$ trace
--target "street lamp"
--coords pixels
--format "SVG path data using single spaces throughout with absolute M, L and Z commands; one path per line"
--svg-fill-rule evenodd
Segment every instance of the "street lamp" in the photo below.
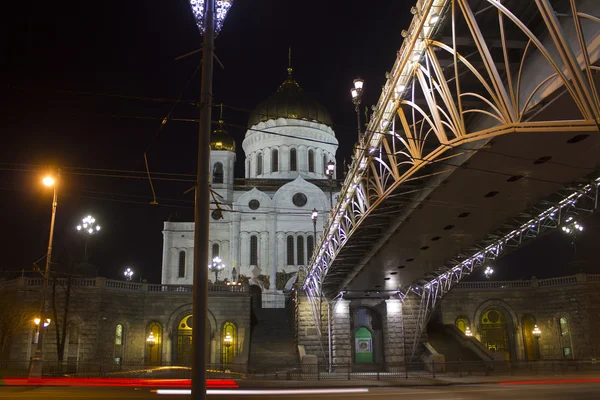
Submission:
M 332 160 L 327 163 L 326 175 L 330 185 L 330 209 L 333 209 L 333 198 L 332 200 L 333 186 L 334 184 L 333 179 L 335 168 L 335 164 Z
M 33 321 L 36 326 L 36 329 L 34 341 L 35 344 L 39 343 L 40 328 L 39 324 L 40 326 L 41 319 L 39 318 L 35 318 Z M 51 322 L 51 318 L 47 318 L 43 324 L 43 328 L 44 328 L 48 327 Z
M 208 267 L 209 271 L 215 273 L 215 284 L 219 283 L 218 282 L 218 275 L 224 268 L 225 270 L 225 265 L 222 260 L 219 256 L 217 256 L 213 258 L 212 263 L 208 265 Z
M 134 274 L 134 272 L 131 268 L 127 268 L 124 272 L 124 275 L 127 281 L 131 281 Z
M 60 171 L 58 171 L 56 180 L 53 176 L 45 176 L 42 181 L 45 186 L 53 187 L 53 195 L 51 219 L 48 246 L 45 265 L 43 291 L 40 308 L 40 321 L 50 321 L 45 318 L 46 304 L 46 300 L 50 268 L 55 220 L 56 216 L 57 204 L 58 179 Z M 40 329 L 39 333 L 37 345 L 30 368 L 30 377 L 37 378 L 42 377 L 43 344 L 44 329 Z
M 539 340 L 541 336 L 542 332 L 541 331 L 537 325 L 534 325 L 534 329 L 533 329 L 532 333 L 535 338 Z
M 362 79 L 358 78 L 354 80 L 354 86 L 351 91 L 352 100 L 355 106 L 355 110 L 357 115 L 358 142 L 360 142 L 361 136 L 360 109 L 360 107 L 363 90 L 364 82 Z
M 316 224 L 318 217 L 318 212 L 316 208 L 315 208 L 312 210 L 311 217 L 313 224 L 314 239 L 314 243 L 316 243 Z
M 156 343 L 156 339 L 153 334 L 153 332 L 150 332 L 150 333 L 146 340 L 147 344 L 149 348 L 148 357 L 148 361 L 151 362 L 152 360 L 152 349 Z
M 193 345 L 192 370 L 192 399 L 206 399 L 206 348 L 208 340 L 205 331 L 208 312 L 208 274 L 203 264 L 209 257 L 208 239 L 209 235 L 209 210 L 211 205 L 209 181 L 206 177 L 210 175 L 211 116 L 213 97 L 212 93 L 214 46 L 214 39 L 222 27 L 227 13 L 235 0 L 189 0 L 196 23 L 203 35 L 202 56 L 202 72 L 200 96 L 200 111 L 198 139 L 198 159 L 196 179 L 194 218 L 194 263 L 192 313 L 196 316 L 193 320 L 192 339 Z
M 486 278 L 489 279 L 494 272 L 494 270 L 489 266 L 487 266 L 484 272 Z
M 470 337 L 472 337 L 472 331 L 471 333 L 470 327 L 467 326 L 465 330 L 465 336 Z
M 84 260 L 88 261 L 87 260 L 87 250 L 88 238 L 94 235 L 99 232 L 101 228 L 100 225 L 95 225 L 96 219 L 90 215 L 86 216 L 88 217 L 83 218 L 81 224 L 76 226 L 77 231 L 84 235 L 85 237 Z

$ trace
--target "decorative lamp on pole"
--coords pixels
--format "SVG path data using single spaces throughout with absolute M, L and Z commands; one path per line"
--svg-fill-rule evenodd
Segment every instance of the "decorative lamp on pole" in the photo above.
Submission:
M 49 239 L 46 257 L 44 277 L 44 282 L 41 302 L 40 307 L 40 321 L 48 321 L 50 320 L 45 318 L 46 310 L 46 301 L 52 253 L 53 237 L 57 206 L 57 199 L 59 171 L 56 178 L 49 176 L 44 177 L 42 181 L 45 186 L 53 186 L 53 197 Z M 43 346 L 44 329 L 40 329 L 39 332 L 37 346 L 31 363 L 29 376 L 33 378 L 40 378 L 42 374 Z
M 354 104 L 357 117 L 358 142 L 360 143 L 361 137 L 362 135 L 361 130 L 360 111 L 360 107 L 363 90 L 364 82 L 362 79 L 358 78 L 354 80 L 354 86 L 351 90 L 352 100 Z
M 124 272 L 125 279 L 128 281 L 131 281 L 134 274 L 134 272 L 131 268 L 127 268 Z
M 224 345 L 226 349 L 226 353 L 227 357 L 226 362 L 228 363 L 232 362 L 230 360 L 230 349 L 233 343 L 233 339 L 230 333 L 228 332 L 227 331 L 226 335 L 223 340 Z M 228 370 L 225 371 L 228 372 Z
M 470 327 L 467 326 L 465 330 L 465 336 L 470 337 L 472 336 L 472 331 L 471 333 Z
M 148 355 L 148 361 L 151 362 L 152 360 L 152 350 L 154 346 L 156 343 L 156 339 L 153 334 L 153 332 L 150 332 L 150 333 L 146 340 L 147 344 L 149 348 Z
M 541 337 L 542 333 L 536 323 L 532 332 L 532 333 L 534 337 L 536 340 L 537 345 L 536 347 L 537 359 L 540 359 L 540 352 L 539 341 Z
M 35 318 L 33 321 L 36 326 L 36 331 L 34 341 L 35 344 L 39 343 L 40 325 L 41 319 L 39 318 Z M 43 324 L 43 328 L 47 328 L 50 324 L 51 323 L 51 319 L 49 318 L 47 318 Z
M 81 224 L 76 226 L 77 231 L 84 235 L 85 239 L 84 256 L 84 260 L 88 261 L 87 260 L 87 252 L 88 238 L 94 235 L 100 231 L 101 227 L 95 224 L 96 222 L 95 218 L 90 215 L 86 216 L 88 217 L 83 218 Z
M 494 272 L 494 270 L 489 266 L 488 265 L 484 271 L 485 276 L 488 280 L 491 277 Z
M 313 226 L 314 240 L 316 244 L 316 225 L 318 217 L 318 212 L 316 208 L 315 208 L 312 210 L 311 217 L 313 224 Z
M 215 275 L 215 284 L 219 283 L 218 282 L 218 275 L 224 268 L 225 270 L 225 265 L 222 260 L 219 256 L 217 256 L 213 258 L 212 263 L 208 265 L 208 267 L 209 271 L 214 273 Z
M 221 29 L 227 14 L 235 0 L 189 0 L 196 23 L 203 37 L 202 52 L 202 69 L 200 103 L 200 118 L 198 138 L 198 152 L 197 177 L 195 194 L 194 227 L 194 259 L 192 313 L 195 317 L 193 321 L 192 340 L 194 344 L 192 356 L 192 380 L 191 389 L 192 399 L 206 399 L 206 347 L 209 340 L 206 336 L 206 327 L 208 311 L 208 272 L 205 268 L 204 263 L 209 257 L 208 239 L 209 229 L 210 189 L 209 185 L 210 167 L 211 117 L 213 97 L 212 91 L 214 52 L 214 39 Z
M 330 209 L 333 209 L 333 199 L 332 195 L 333 191 L 333 187 L 334 183 L 333 178 L 335 170 L 335 164 L 332 160 L 327 163 L 327 168 L 325 172 L 330 185 L 329 198 L 330 196 Z

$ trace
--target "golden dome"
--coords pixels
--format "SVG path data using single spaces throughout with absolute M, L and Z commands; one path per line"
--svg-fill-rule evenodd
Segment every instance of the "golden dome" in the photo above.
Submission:
M 292 77 L 292 68 L 288 68 L 288 77 L 279 87 L 276 92 L 258 106 L 252 113 L 249 119 L 248 126 L 249 128 L 261 122 L 279 118 L 296 119 L 314 121 L 330 126 L 332 125 L 332 120 L 330 115 L 326 108 L 306 94 L 299 85 Z
M 210 149 L 213 150 L 218 150 L 235 152 L 236 148 L 235 142 L 228 133 L 223 127 L 223 120 L 219 120 L 220 125 L 218 129 L 214 131 L 211 136 Z

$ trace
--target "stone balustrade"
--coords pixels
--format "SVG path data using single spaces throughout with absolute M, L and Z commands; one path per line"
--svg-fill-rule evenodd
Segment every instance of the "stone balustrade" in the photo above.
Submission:
M 548 287 L 565 286 L 585 283 L 590 282 L 600 282 L 600 274 L 578 274 L 576 275 L 544 279 L 538 279 L 518 281 L 491 281 L 469 282 L 464 282 L 458 283 L 454 288 L 458 290 L 486 290 L 509 289 L 526 289 L 544 287 Z

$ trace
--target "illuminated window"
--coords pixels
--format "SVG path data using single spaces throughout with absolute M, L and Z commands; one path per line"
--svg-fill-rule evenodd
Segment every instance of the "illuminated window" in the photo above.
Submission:
M 212 258 L 218 257 L 220 255 L 220 251 L 219 244 L 216 244 L 216 243 L 212 245 Z
M 256 175 L 262 175 L 262 154 L 259 153 L 257 156 L 256 161 L 257 162 L 256 169 Z
M 314 172 L 314 152 L 313 150 L 309 150 L 308 153 L 308 164 L 309 172 Z
M 297 241 L 297 256 L 298 264 L 300 265 L 304 265 L 304 239 L 302 236 L 298 236 Z
M 294 265 L 294 239 L 291 235 L 287 237 L 287 265 Z
M 309 235 L 307 238 L 307 250 L 308 258 L 310 259 L 314 250 L 314 239 L 312 235 Z M 308 263 L 308 260 L 307 261 Z
M 561 317 L 559 321 L 560 327 L 561 336 L 565 336 L 569 334 L 568 325 L 567 319 L 565 317 Z
M 118 324 L 116 327 L 115 332 L 115 345 L 122 345 L 123 343 L 123 326 L 122 324 Z
M 185 277 L 185 266 L 186 256 L 185 251 L 180 251 L 179 254 L 178 274 L 178 277 L 181 278 Z
M 457 318 L 455 322 L 455 326 L 463 333 L 465 333 L 468 326 L 468 322 L 466 318 L 460 317 L 458 318 Z
M 290 171 L 296 171 L 297 169 L 297 153 L 295 148 L 292 148 L 290 151 Z
M 258 265 L 258 240 L 257 236 L 253 235 L 250 239 L 250 265 Z
M 277 172 L 278 170 L 278 151 L 279 150 L 275 149 L 273 150 L 272 151 L 272 159 L 271 157 L 272 166 L 271 171 L 273 172 Z
M 223 183 L 224 172 L 223 171 L 223 164 L 219 162 L 218 162 L 214 164 L 213 169 L 213 178 L 212 182 L 215 183 Z

